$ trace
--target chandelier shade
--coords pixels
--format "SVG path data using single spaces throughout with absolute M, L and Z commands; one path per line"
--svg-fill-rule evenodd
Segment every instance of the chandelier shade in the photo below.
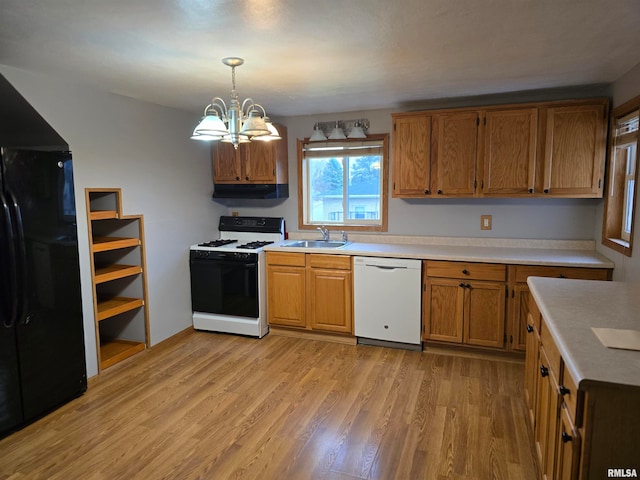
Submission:
M 214 141 L 219 140 L 226 143 L 232 143 L 237 150 L 239 144 L 248 142 L 263 137 L 265 141 L 270 140 L 277 140 L 281 138 L 277 130 L 271 123 L 266 114 L 264 107 L 256 103 L 250 97 L 240 103 L 236 89 L 235 68 L 243 64 L 244 60 L 237 57 L 222 58 L 222 63 L 232 68 L 232 83 L 231 98 L 228 106 L 221 97 L 214 97 L 210 104 L 205 107 L 203 116 L 190 137 L 195 140 Z

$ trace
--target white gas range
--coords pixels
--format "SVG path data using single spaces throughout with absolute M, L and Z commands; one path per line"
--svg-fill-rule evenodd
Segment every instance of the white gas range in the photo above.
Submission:
M 245 335 L 261 338 L 268 332 L 266 317 L 266 273 L 264 245 L 284 240 L 284 220 L 280 217 L 243 217 L 221 216 L 219 224 L 220 238 L 199 244 L 190 247 L 191 294 L 194 329 Z

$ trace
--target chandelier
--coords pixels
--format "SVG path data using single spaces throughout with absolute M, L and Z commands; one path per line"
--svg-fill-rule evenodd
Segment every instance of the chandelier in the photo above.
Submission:
M 250 98 L 246 99 L 240 103 L 236 89 L 235 67 L 243 65 L 244 59 L 236 57 L 222 58 L 222 63 L 232 68 L 232 82 L 231 99 L 228 107 L 221 97 L 214 97 L 210 104 L 205 107 L 203 116 L 193 132 L 191 139 L 207 141 L 220 141 L 233 144 L 236 150 L 241 143 L 247 143 L 254 140 L 268 141 L 281 139 L 279 133 L 266 114 L 265 109 Z

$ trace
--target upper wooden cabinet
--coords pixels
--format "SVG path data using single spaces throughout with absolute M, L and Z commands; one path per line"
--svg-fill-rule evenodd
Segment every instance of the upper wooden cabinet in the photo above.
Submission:
M 475 170 L 477 153 L 479 112 L 469 111 L 434 115 L 432 126 L 432 165 L 435 182 L 432 186 L 437 196 L 473 196 L 475 191 Z
M 602 197 L 605 165 L 605 148 L 607 133 L 608 104 L 603 102 L 585 105 L 546 107 L 546 128 L 544 158 L 543 194 L 554 196 L 587 197 Z
M 287 132 L 286 127 L 277 124 L 278 133 L 282 136 L 282 140 L 270 141 L 260 141 L 256 140 L 249 143 L 240 144 L 236 150 L 231 143 L 212 142 L 213 184 L 235 184 L 239 183 L 252 184 L 288 184 L 288 165 Z
M 393 148 L 394 170 L 393 195 L 400 197 L 409 197 L 429 195 L 431 179 L 430 144 L 431 134 L 431 117 L 426 114 L 413 117 L 399 118 L 394 120 L 394 137 Z
M 394 197 L 520 197 L 602 197 L 609 99 L 589 99 L 583 100 L 483 107 L 393 114 L 393 149 L 392 168 Z
M 486 112 L 483 121 L 483 146 L 481 191 L 486 196 L 515 196 L 524 195 L 528 196 L 534 192 L 538 122 L 538 108 L 505 109 Z

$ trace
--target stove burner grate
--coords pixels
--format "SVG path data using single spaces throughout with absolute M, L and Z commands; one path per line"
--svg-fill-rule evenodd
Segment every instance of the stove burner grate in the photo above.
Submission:
M 224 240 L 220 239 L 219 240 L 215 240 L 198 244 L 198 246 L 209 247 L 218 247 L 234 243 L 235 243 L 239 240 L 232 239 L 228 239 Z
M 253 241 L 245 244 L 239 245 L 238 244 L 237 248 L 252 249 L 258 249 L 266 245 L 274 243 L 273 241 Z

